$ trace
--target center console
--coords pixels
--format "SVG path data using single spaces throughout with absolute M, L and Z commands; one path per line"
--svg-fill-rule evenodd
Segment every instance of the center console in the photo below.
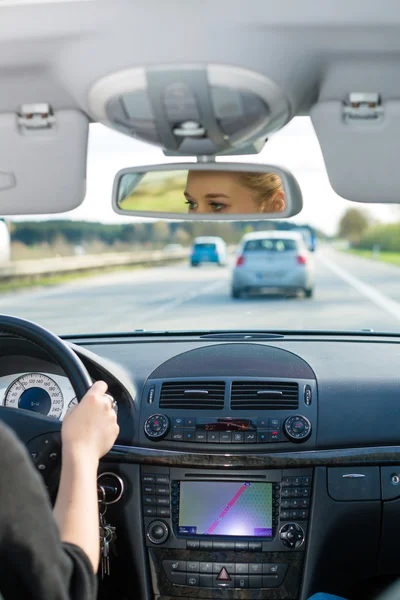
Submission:
M 142 499 L 145 539 L 152 571 L 154 592 L 157 596 L 194 597 L 212 598 L 217 589 L 219 596 L 227 598 L 269 598 L 273 589 L 273 598 L 296 599 L 299 590 L 312 494 L 312 469 L 237 471 L 224 471 L 167 467 L 142 467 Z

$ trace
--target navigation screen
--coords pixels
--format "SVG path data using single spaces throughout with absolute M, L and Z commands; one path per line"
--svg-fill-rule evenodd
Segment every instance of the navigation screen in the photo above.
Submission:
M 252 536 L 272 537 L 272 484 L 268 483 L 236 482 L 204 482 L 198 481 L 194 482 L 180 481 L 180 495 L 178 533 L 182 534 L 197 535 Z

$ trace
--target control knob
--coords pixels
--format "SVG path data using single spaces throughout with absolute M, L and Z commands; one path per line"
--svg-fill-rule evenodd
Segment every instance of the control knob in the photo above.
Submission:
M 153 521 L 148 526 L 146 535 L 150 542 L 154 544 L 161 544 L 165 542 L 168 538 L 169 534 L 169 530 L 167 525 L 162 521 Z
M 147 437 L 151 440 L 157 441 L 165 437 L 169 430 L 170 426 L 170 422 L 168 417 L 164 415 L 158 414 L 154 414 L 147 418 L 144 425 L 144 430 Z
M 295 549 L 299 548 L 304 542 L 305 536 L 304 531 L 300 525 L 293 523 L 287 523 L 280 529 L 279 536 L 282 543 L 286 546 L 290 548 Z
M 312 427 L 310 421 L 305 417 L 301 415 L 296 415 L 287 418 L 284 423 L 283 429 L 286 436 L 293 442 L 303 442 L 307 440 L 310 436 Z

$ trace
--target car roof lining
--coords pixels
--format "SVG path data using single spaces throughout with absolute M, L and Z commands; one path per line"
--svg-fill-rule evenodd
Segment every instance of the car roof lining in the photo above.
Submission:
M 378 166 L 373 163 L 380 156 L 380 196 L 371 186 L 370 193 L 377 201 L 395 201 L 399 181 L 392 168 L 397 139 L 386 130 L 376 130 L 368 144 L 375 149 L 367 159 L 361 157 L 357 140 L 345 145 L 340 138 L 343 132 L 334 119 L 331 123 L 325 111 L 326 131 L 316 116 L 330 102 L 342 103 L 351 91 L 380 92 L 383 102 L 395 102 L 400 96 L 400 3 L 396 0 L 387 0 L 383 8 L 374 1 L 337 0 L 333 3 L 322 3 L 315 0 L 302 0 L 301 11 L 297 0 L 283 0 L 272 7 L 263 0 L 248 0 L 244 12 L 242 0 L 205 0 L 201 3 L 151 0 L 131 3 L 124 0 L 82 1 L 13 5 L 0 3 L 0 81 L 3 92 L 0 96 L 0 115 L 15 115 L 20 105 L 29 102 L 48 102 L 55 112 L 69 110 L 85 115 L 85 130 L 91 118 L 88 102 L 89 87 L 107 74 L 130 67 L 177 63 L 181 61 L 233 65 L 261 73 L 276 83 L 286 96 L 296 115 L 312 114 L 323 153 L 330 181 L 336 192 L 348 199 L 370 201 L 363 193 L 365 186 L 358 187 Z M 49 192 L 44 188 L 26 197 L 25 186 L 18 188 L 18 211 L 25 204 L 25 213 L 40 213 L 45 208 L 40 197 Z M 0 173 L 7 170 L 8 135 L 0 139 Z M 11 199 L 4 189 L 0 194 L 0 214 L 9 214 Z M 82 181 L 82 171 L 86 166 L 86 154 L 80 152 L 81 164 L 72 187 L 77 190 Z M 59 170 L 55 154 L 48 151 L 45 161 L 49 173 Z M 30 173 L 30 157 L 22 157 L 19 172 Z M 353 173 L 353 184 L 342 184 Z M 82 200 L 78 193 L 71 205 Z M 390 114 L 390 127 L 394 124 L 394 115 Z

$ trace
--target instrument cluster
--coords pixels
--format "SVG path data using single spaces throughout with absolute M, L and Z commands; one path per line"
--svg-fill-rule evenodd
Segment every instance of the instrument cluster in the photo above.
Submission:
M 67 413 L 77 402 L 76 395 L 68 378 L 60 375 L 37 372 L 26 372 L 24 373 L 7 375 L 0 378 L 0 406 L 3 406 L 27 410 L 60 420 L 64 418 Z

